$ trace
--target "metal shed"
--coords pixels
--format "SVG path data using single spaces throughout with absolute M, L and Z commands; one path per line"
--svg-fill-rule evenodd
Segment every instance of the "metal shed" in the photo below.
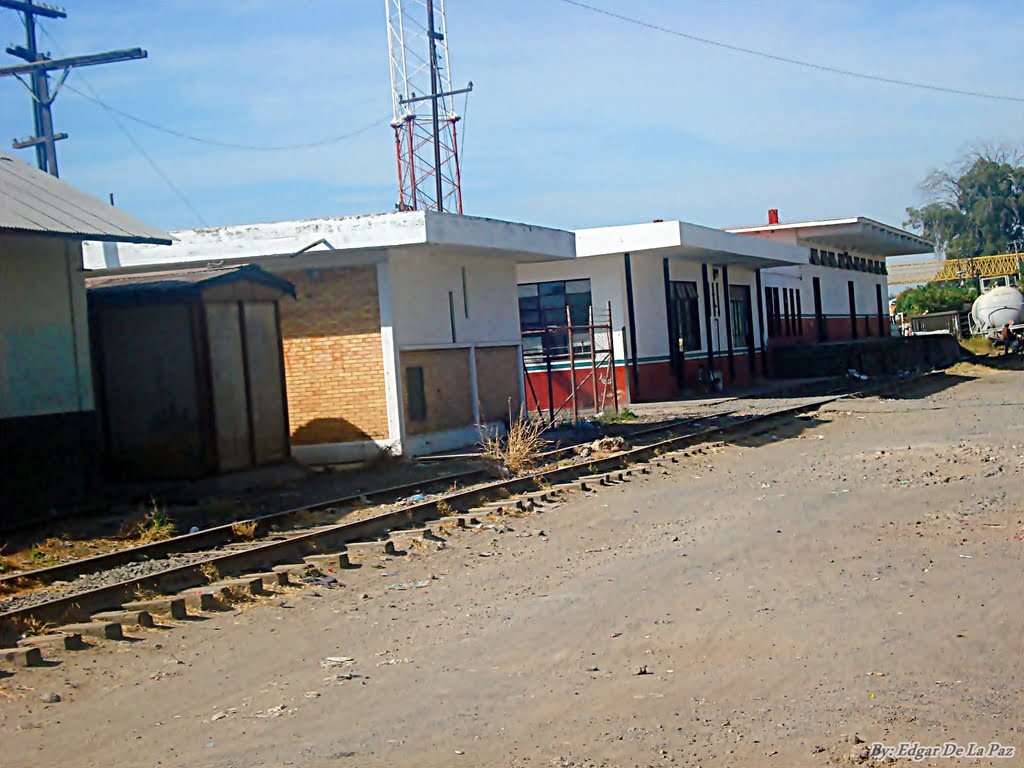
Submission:
M 280 297 L 295 294 L 292 284 L 253 265 L 207 268 L 87 278 L 90 327 L 95 383 L 102 429 L 106 475 L 114 481 L 183 480 L 284 461 L 290 457 L 286 396 L 278 307 Z

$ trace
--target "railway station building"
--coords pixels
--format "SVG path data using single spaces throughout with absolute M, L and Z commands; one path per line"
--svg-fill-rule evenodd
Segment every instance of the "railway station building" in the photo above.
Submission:
M 743 385 L 764 374 L 763 353 L 767 337 L 766 316 L 762 298 L 762 274 L 772 268 L 798 268 L 808 263 L 809 249 L 800 245 L 747 237 L 677 220 L 577 230 L 576 259 L 522 264 L 517 268 L 519 313 L 524 339 L 527 407 L 535 411 L 561 407 L 571 393 L 574 380 L 582 407 L 609 406 L 616 397 L 620 402 L 654 401 L 673 397 L 714 381 L 713 387 Z M 592 336 L 584 331 L 592 317 L 606 329 Z M 615 360 L 613 365 L 596 366 L 594 358 Z M 576 330 L 569 342 L 568 327 Z
M 175 242 L 167 249 L 137 245 L 103 249 L 102 244 L 88 244 L 85 263 L 99 275 L 138 274 L 185 264 L 215 266 L 252 263 L 294 284 L 296 299 L 279 303 L 291 456 L 308 463 L 331 463 L 362 459 L 382 448 L 406 455 L 419 455 L 471 444 L 478 439 L 478 423 L 499 427 L 523 400 L 522 349 L 516 293 L 517 264 L 572 259 L 576 252 L 572 232 L 497 220 L 424 211 L 372 215 L 256 224 L 172 232 Z
M 818 343 L 890 336 L 891 325 L 889 309 L 886 257 L 932 253 L 935 244 L 910 232 L 864 217 L 781 223 L 776 209 L 771 209 L 767 224 L 728 229 L 732 233 L 807 248 L 809 253 L 807 264 L 770 269 L 763 273 L 767 326 L 771 346 L 799 343 Z

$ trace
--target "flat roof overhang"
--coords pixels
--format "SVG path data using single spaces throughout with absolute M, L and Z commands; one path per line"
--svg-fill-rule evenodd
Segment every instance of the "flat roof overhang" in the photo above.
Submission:
M 887 257 L 892 256 L 933 253 L 935 248 L 934 243 L 905 230 L 864 217 L 733 228 L 725 231 L 746 235 L 778 231 L 795 230 L 799 241 L 815 246 L 821 246 L 831 249 L 863 252 Z
M 734 234 L 714 228 L 674 220 L 640 224 L 576 230 L 576 250 L 579 258 L 622 253 L 647 254 L 719 265 L 735 265 L 756 269 L 809 264 L 808 248 Z
M 507 221 L 424 211 L 232 226 L 172 232 L 175 243 L 159 248 L 143 245 L 118 248 L 119 267 L 101 271 L 112 274 L 166 268 L 172 264 L 197 263 L 239 264 L 256 261 L 279 270 L 349 266 L 381 262 L 396 253 L 411 253 L 426 256 L 448 254 L 506 259 L 515 262 L 552 261 L 574 258 L 575 238 L 572 232 Z M 86 263 L 103 263 L 102 245 L 92 248 L 86 243 Z

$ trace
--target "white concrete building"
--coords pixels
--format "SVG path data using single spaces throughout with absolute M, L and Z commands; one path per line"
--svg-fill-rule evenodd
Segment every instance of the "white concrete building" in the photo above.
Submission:
M 777 210 L 769 212 L 769 224 L 727 229 L 729 232 L 809 248 L 809 259 L 806 265 L 766 270 L 763 275 L 767 321 L 772 344 L 835 341 L 890 335 L 886 257 L 934 252 L 934 244 L 912 233 L 865 217 L 780 223 Z
M 153 244 L 154 254 L 170 237 L 129 215 L 9 156 L 0 152 L 0 468 L 1 527 L 31 519 L 37 512 L 83 502 L 98 480 L 99 429 L 94 404 L 81 243 L 83 239 Z
M 765 336 L 760 297 L 760 272 L 770 267 L 807 265 L 810 252 L 806 248 L 736 235 L 682 221 L 657 221 L 649 223 L 578 230 L 576 234 L 576 260 L 518 265 L 520 324 L 530 341 L 526 348 L 528 376 L 527 401 L 531 408 L 559 406 L 570 391 L 570 370 L 565 340 L 555 326 L 566 325 L 567 306 L 575 324 L 586 325 L 588 306 L 600 317 L 611 307 L 615 356 L 615 381 L 622 403 L 673 397 L 711 375 L 727 385 L 746 383 L 763 372 L 761 357 Z M 577 385 L 592 371 L 588 348 L 580 346 L 574 374 Z M 593 392 L 582 386 L 580 396 L 593 398 Z M 599 392 L 599 400 L 611 400 Z
M 421 211 L 246 225 L 174 232 L 175 244 L 166 250 L 134 245 L 116 249 L 91 244 L 86 250 L 86 266 L 109 273 L 128 273 L 186 263 L 220 264 L 253 263 L 290 281 L 296 286 L 297 301 L 284 300 L 280 306 L 292 451 L 295 458 L 318 464 L 363 458 L 382 446 L 411 456 L 470 444 L 478 439 L 477 423 L 500 425 L 511 409 L 517 412 L 523 396 L 521 345 L 516 287 L 516 264 L 571 259 L 575 254 L 573 233 L 510 222 Z

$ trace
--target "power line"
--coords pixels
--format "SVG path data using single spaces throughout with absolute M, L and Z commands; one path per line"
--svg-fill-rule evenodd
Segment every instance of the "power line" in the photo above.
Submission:
M 136 150 L 178 198 L 193 214 L 203 227 L 209 226 L 207 221 L 196 207 L 147 152 L 114 112 L 99 100 L 98 95 L 95 90 L 79 72 L 78 75 L 83 85 L 93 95 L 92 99 L 106 108 L 109 116 L 114 123 L 122 132 Z M 42 24 L 37 24 L 39 28 L 47 38 L 57 46 L 57 42 Z M 65 86 L 86 98 L 90 98 L 76 89 L 72 89 L 65 82 Z
M 706 45 L 797 66 L 854 78 L 942 93 L 1008 102 L 1024 103 L 1024 97 L 1020 97 L 947 87 L 864 73 L 787 57 L 708 39 L 593 6 L 578 0 L 559 0 L 562 2 L 591 12 L 635 25 Z
M 170 178 L 146 151 L 113 110 L 107 108 L 108 115 L 115 124 L 119 128 L 136 150 L 143 157 L 153 170 L 165 183 L 194 215 L 203 227 L 209 227 L 208 223 L 198 209 L 192 203 L 184 193 Z M 79 78 L 86 88 L 95 93 L 90 85 L 79 74 Z M 104 106 L 97 97 L 97 102 Z
M 98 105 L 113 114 L 163 133 L 185 140 L 218 147 L 250 151 L 288 151 L 315 148 L 345 141 L 390 121 L 390 115 L 382 117 L 372 123 L 346 133 L 314 141 L 281 145 L 265 145 L 228 142 L 194 135 L 160 125 L 154 122 L 117 108 L 100 99 L 95 91 L 83 80 L 83 85 L 89 87 L 90 94 L 86 94 L 66 83 L 63 87 Z M 37 24 L 41 32 L 56 45 L 57 41 L 42 24 Z
M 321 147 L 342 142 L 390 122 L 390 115 L 378 119 L 371 123 L 346 133 L 309 142 L 279 145 L 267 145 L 236 143 L 192 135 L 175 129 L 166 127 L 114 107 L 95 96 L 85 94 L 66 83 L 65 88 L 121 117 L 163 133 L 182 139 L 198 143 L 224 148 L 251 151 L 291 151 Z

